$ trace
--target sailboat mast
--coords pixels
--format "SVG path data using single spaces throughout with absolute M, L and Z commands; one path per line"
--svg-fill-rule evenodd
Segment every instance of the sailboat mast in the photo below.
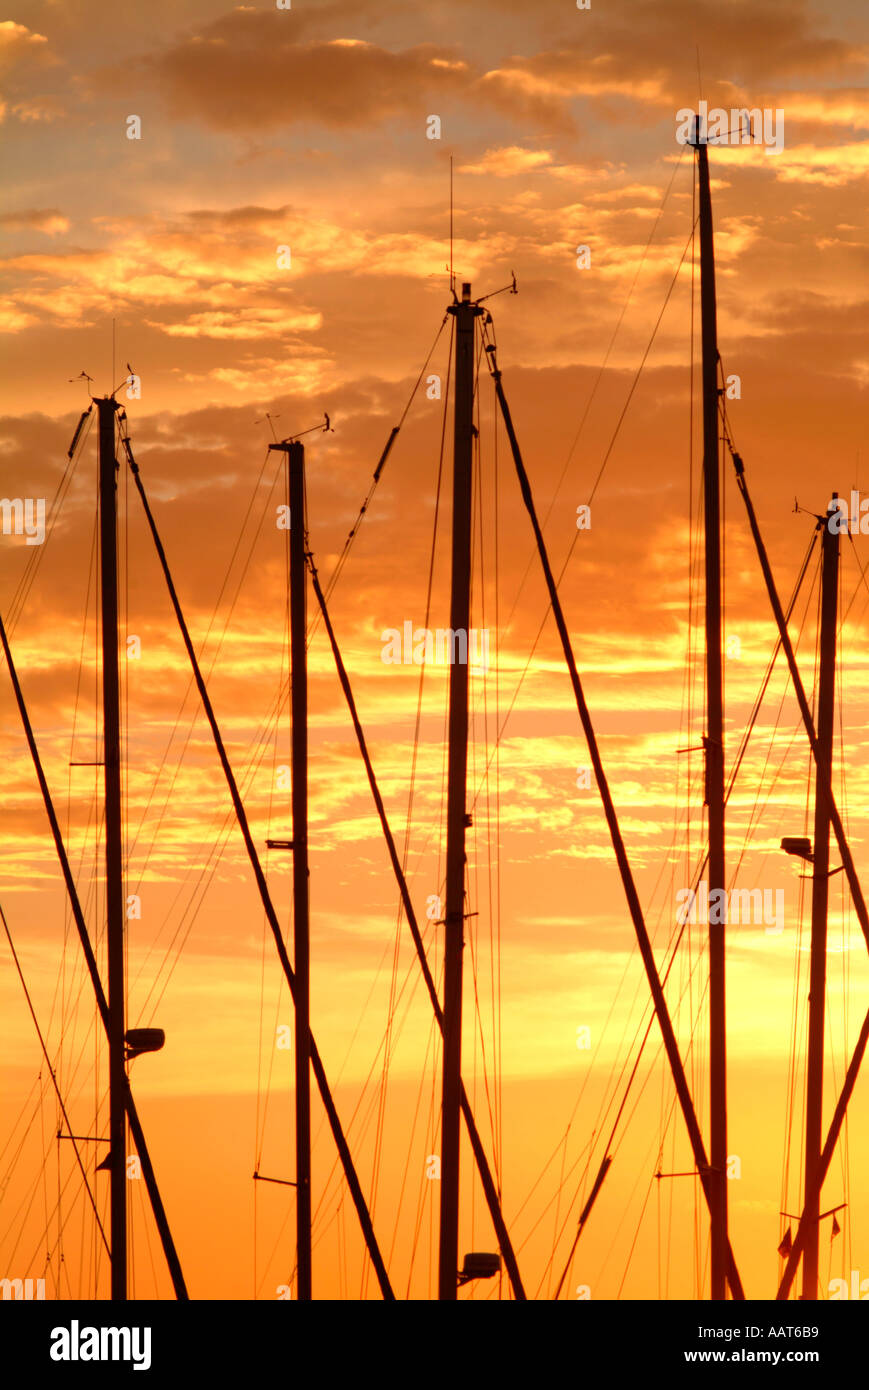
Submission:
M 814 842 L 807 1077 L 805 1168 L 805 1191 L 807 1198 L 812 1191 L 820 1161 L 822 1134 L 827 922 L 829 889 L 830 813 L 829 801 L 821 788 L 832 783 L 837 613 L 838 605 L 839 535 L 825 522 L 822 532 L 822 575 L 817 743 L 818 747 L 814 819 Z M 802 1299 L 816 1301 L 818 1294 L 820 1188 L 816 1188 L 811 1208 L 806 1211 L 807 1231 L 803 1262 Z M 836 513 L 835 494 L 829 515 Z
M 123 1302 L 127 1297 L 126 1133 L 125 1001 L 124 936 L 125 923 L 122 844 L 118 622 L 117 523 L 117 464 L 114 441 L 117 404 L 112 397 L 97 399 L 99 436 L 99 490 L 104 746 L 105 828 L 108 982 L 110 1115 L 109 1119 L 110 1165 L 111 1298 Z
M 707 144 L 696 117 L 696 144 L 698 160 L 701 292 L 705 562 L 706 689 L 707 707 L 705 747 L 709 846 L 709 904 L 709 945 L 710 1057 L 711 1296 L 714 1301 L 726 1298 L 728 1236 L 726 1170 L 727 1154 L 726 1032 L 725 1017 L 725 856 L 721 569 L 721 532 L 719 487 L 718 370 L 717 323 L 712 213 Z
M 451 600 L 451 659 L 449 695 L 444 1000 L 439 1275 L 439 1300 L 457 1299 L 458 1249 L 462 1000 L 468 716 L 468 652 L 470 613 L 472 469 L 475 319 L 481 311 L 470 299 L 471 285 L 463 282 L 461 301 L 448 307 L 456 318 Z
M 311 1162 L 309 908 L 308 827 L 308 762 L 306 632 L 305 500 L 304 446 L 296 440 L 288 445 L 290 525 L 290 599 L 292 746 L 292 823 L 294 927 L 294 963 L 297 985 L 295 1004 L 296 1196 L 297 1218 L 297 1296 L 300 1301 L 312 1300 L 311 1243 Z

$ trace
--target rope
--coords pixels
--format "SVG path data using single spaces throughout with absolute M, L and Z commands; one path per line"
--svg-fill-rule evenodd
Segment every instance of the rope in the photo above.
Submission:
M 44 1038 L 23 973 L 4 910 L 0 903 L 0 915 L 11 953 L 27 1004 L 56 1095 L 58 1104 L 62 1114 L 79 1168 L 103 1243 L 108 1252 L 109 1247 L 107 1238 L 100 1219 L 96 1203 L 66 1109 Z

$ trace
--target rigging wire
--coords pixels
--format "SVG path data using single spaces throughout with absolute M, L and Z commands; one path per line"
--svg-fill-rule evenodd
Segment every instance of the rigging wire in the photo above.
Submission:
M 68 1137 L 72 1143 L 75 1156 L 94 1214 L 104 1245 L 108 1251 L 108 1243 L 81 1156 L 51 1061 L 42 1031 L 39 1024 L 30 992 L 27 986 L 4 909 L 0 903 L 0 916 L 13 960 L 37 1035 L 42 1053 L 55 1091 L 60 1110 L 69 1132 Z M 46 1230 L 48 1226 L 48 1218 L 46 1214 Z
M 680 271 L 688 248 L 692 241 L 694 234 L 694 226 L 687 241 L 675 273 L 669 287 L 650 340 L 635 376 L 600 469 L 591 494 L 592 500 L 613 448 L 644 365 L 650 351 Z M 523 673 L 506 716 L 500 728 L 499 736 L 496 740 L 496 748 L 499 746 L 522 683 L 532 660 L 536 646 L 548 613 L 548 606 L 547 611 Z M 576 535 L 574 539 L 558 580 L 562 577 L 570 558 L 576 541 Z M 472 804 L 475 805 L 481 790 L 479 789 Z M 484 324 L 484 336 L 489 337 L 488 332 Z M 485 322 L 491 323 L 490 314 Z
M 737 773 L 744 757 L 745 750 L 760 711 L 763 695 L 771 677 L 773 667 L 781 644 L 777 643 L 761 688 L 761 694 L 756 701 L 752 713 L 751 719 L 744 735 L 743 742 L 729 776 L 726 792 L 726 801 L 730 798 L 735 782 Z M 650 1004 L 650 1014 L 641 1045 L 629 1080 L 607 1144 L 603 1153 L 608 1154 L 613 1141 L 618 1123 L 625 1106 L 633 1081 L 636 1075 L 642 1053 L 651 1031 L 655 1016 L 653 1008 Z M 815 545 L 815 536 L 813 535 L 808 552 L 796 584 L 788 608 L 788 619 L 793 610 L 808 564 L 809 558 Z M 666 983 L 675 960 L 680 940 L 685 929 L 685 923 L 683 923 L 675 942 L 669 947 L 670 953 L 670 960 L 662 979 L 662 986 Z M 693 879 L 696 892 L 696 882 L 705 865 L 705 857 Z M 567 1267 L 558 1288 L 563 1285 L 567 1272 Z M 695 970 L 700 963 L 698 958 Z
M 90 413 L 81 434 L 77 433 L 73 448 L 68 452 L 67 461 L 48 509 L 48 523 L 44 544 L 29 549 L 25 567 L 7 610 L 6 623 L 8 635 L 13 634 L 36 578 L 45 552 L 50 541 L 73 480 L 78 462 L 82 454 L 93 423 L 93 417 Z
M 395 439 L 403 426 L 426 370 L 434 353 L 449 316 L 445 314 L 422 366 L 400 417 L 398 425 L 394 427 L 376 468 L 369 489 L 357 515 L 356 520 L 347 537 L 332 574 L 325 587 L 325 599 L 329 601 L 340 578 L 353 544 L 380 480 L 387 456 L 391 449 Z M 316 614 L 308 636 L 309 645 L 319 625 L 319 613 Z M 453 322 L 451 319 L 451 343 Z
M 694 236 L 694 227 L 692 227 L 650 337 L 632 381 L 589 497 L 589 507 L 593 500 L 610 458 L 647 359 L 652 347 L 686 255 Z M 551 604 L 547 602 L 542 619 L 495 741 L 495 748 L 499 747 L 533 659 L 551 610 Z M 580 532 L 575 531 L 565 559 L 554 582 L 558 591 L 572 557 Z M 482 330 L 492 347 L 496 346 L 492 321 L 490 312 L 484 317 Z M 479 790 L 475 795 L 472 806 L 476 805 Z M 489 326 L 493 330 L 490 335 Z
M 450 390 L 455 320 L 451 316 L 447 374 L 441 416 L 441 431 L 436 488 L 435 508 L 427 585 L 424 628 L 428 630 L 431 607 L 444 465 L 448 403 Z M 402 859 L 402 872 L 406 872 L 416 779 L 423 700 L 425 666 L 424 662 L 420 666 L 416 716 L 409 782 L 405 837 Z M 384 1047 L 372 1179 L 372 1211 L 377 1192 L 385 1115 L 386 1086 L 390 1053 L 388 1036 Z M 401 939 L 402 904 L 399 899 L 394 936 L 388 1014 L 391 1020 L 394 1007 L 396 980 Z M 445 314 L 427 359 L 420 372 L 405 410 L 406 415 L 445 324 Z M 369 1268 L 367 1262 L 363 1273 L 362 1296 L 366 1294 Z M 327 586 L 326 602 L 340 571 L 336 565 L 331 586 Z M 342 555 L 347 555 L 353 536 L 352 531 Z M 377 480 L 376 474 L 368 497 L 373 493 Z
M 545 534 L 547 525 L 574 453 L 581 437 L 590 411 L 611 355 L 616 340 L 653 241 L 655 233 L 667 202 L 686 147 L 682 146 L 634 275 L 594 381 L 576 432 L 566 458 L 554 492 L 540 527 Z M 533 565 L 536 552 L 532 548 L 507 621 L 509 627 Z M 696 227 L 696 219 L 692 217 L 692 225 Z

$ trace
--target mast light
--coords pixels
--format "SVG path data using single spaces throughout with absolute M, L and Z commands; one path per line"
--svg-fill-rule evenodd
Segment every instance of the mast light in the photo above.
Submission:
M 165 1031 L 157 1028 L 136 1028 L 126 1031 L 125 1040 L 127 1048 L 127 1061 L 141 1054 L 161 1050 L 165 1043 Z
M 458 1283 L 460 1287 L 474 1279 L 490 1278 L 501 1271 L 501 1259 L 499 1254 L 493 1253 L 476 1252 L 465 1254 L 463 1267 L 458 1276 Z
M 781 849 L 787 853 L 801 858 L 808 862 L 812 862 L 814 857 L 811 841 L 806 837 L 785 837 L 781 842 Z

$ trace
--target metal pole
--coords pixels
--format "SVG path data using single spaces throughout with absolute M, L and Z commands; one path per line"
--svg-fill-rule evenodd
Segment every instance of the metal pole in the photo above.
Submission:
M 818 1299 L 820 1186 L 817 1180 L 822 1146 L 822 1126 L 827 923 L 829 887 L 830 805 L 821 788 L 832 782 L 839 546 L 839 536 L 825 524 L 822 535 L 822 578 L 817 742 L 818 748 L 814 820 L 814 847 L 807 1073 L 805 1179 L 807 1232 L 803 1261 L 803 1301 Z M 838 510 L 831 505 L 829 516 L 836 515 Z
M 456 318 L 453 508 L 451 599 L 452 644 L 449 694 L 447 822 L 442 1117 L 439 1272 L 439 1300 L 457 1299 L 461 1077 L 462 985 L 464 934 L 464 901 L 468 708 L 468 652 L 470 613 L 472 468 L 475 318 L 482 311 L 470 301 L 471 284 L 462 284 L 462 300 L 448 309 Z
M 744 502 L 749 523 L 800 710 L 818 771 L 817 790 L 828 804 L 831 821 L 855 908 L 866 942 L 869 947 L 869 914 L 840 814 L 836 806 L 830 778 L 821 776 L 821 758 L 812 716 L 797 665 L 785 615 L 776 589 L 769 561 L 745 478 L 744 464 L 739 454 L 733 451 L 733 460 L 737 483 Z M 805 1246 L 809 1224 L 807 1210 L 819 1203 L 821 1187 L 829 1169 L 869 1040 L 869 1014 L 867 1012 L 844 1080 L 820 1159 L 813 1188 L 817 1185 L 817 1192 L 809 1191 L 776 1297 L 779 1302 L 788 1298 Z
M 725 1020 L 725 804 L 724 785 L 720 502 L 719 493 L 718 362 L 713 231 L 707 144 L 701 142 L 698 116 L 696 133 L 698 159 L 701 283 L 705 561 L 706 687 L 707 704 L 706 751 L 706 802 L 708 809 L 709 867 L 710 1127 L 710 1154 L 712 1197 L 711 1224 L 711 1299 L 725 1300 L 728 1256 L 726 1164 L 727 1156 L 726 1033 Z
M 115 417 L 118 406 L 111 396 L 97 400 L 99 428 L 99 489 L 105 799 L 110 1102 L 110 1162 L 111 1300 L 127 1300 L 126 1156 L 126 1109 L 127 1081 L 125 1065 L 124 891 L 123 878 L 120 755 L 120 715 L 118 637 L 116 461 L 114 443 Z
M 306 602 L 304 445 L 294 441 L 288 448 L 290 524 L 290 594 L 292 742 L 292 823 L 294 919 L 295 1019 L 296 1208 L 297 1212 L 297 1296 L 300 1301 L 312 1300 L 311 1253 L 311 1176 L 309 930 L 307 670 L 306 665 Z

